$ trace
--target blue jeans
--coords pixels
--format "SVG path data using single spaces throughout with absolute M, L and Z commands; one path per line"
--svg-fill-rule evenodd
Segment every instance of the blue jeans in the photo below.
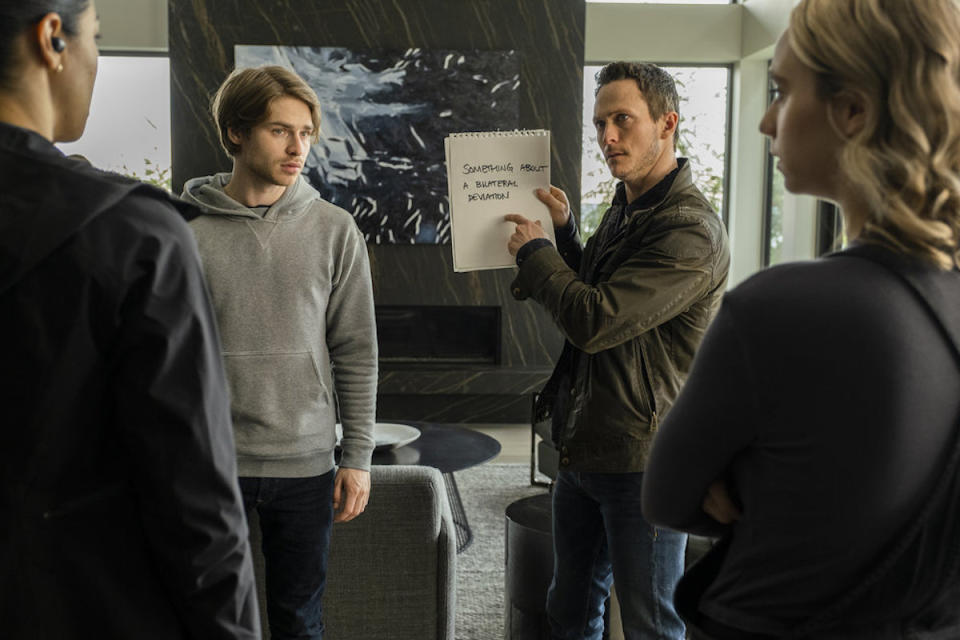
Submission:
M 644 520 L 641 510 L 641 491 L 642 473 L 587 473 L 559 471 L 553 490 L 554 575 L 547 597 L 547 611 L 554 638 L 558 640 L 598 640 L 602 637 L 604 604 L 609 594 L 611 583 L 615 582 L 625 638 L 629 640 L 684 640 L 685 628 L 673 605 L 674 590 L 683 572 L 686 534 L 653 527 Z
M 245 510 L 248 514 L 255 508 L 259 517 L 264 561 L 268 619 L 272 639 L 277 640 L 300 639 L 322 640 L 324 628 L 322 620 L 321 600 L 326 580 L 328 552 L 333 521 L 333 494 L 335 470 L 323 475 L 303 478 L 270 478 L 240 477 L 239 482 Z

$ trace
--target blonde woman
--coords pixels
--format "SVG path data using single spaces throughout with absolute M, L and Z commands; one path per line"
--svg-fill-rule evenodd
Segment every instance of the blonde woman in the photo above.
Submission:
M 957 445 L 960 414 L 960 273 L 957 269 L 960 226 L 960 7 L 955 0 L 800 0 L 776 48 L 770 72 L 777 93 L 759 128 L 769 137 L 788 190 L 838 202 L 851 246 L 823 259 L 768 268 L 728 293 L 695 361 L 689 381 L 656 437 L 643 489 L 644 513 L 652 523 L 723 538 L 681 581 L 676 600 L 694 638 L 871 638 L 960 638 L 960 518 L 953 507 L 960 499 Z

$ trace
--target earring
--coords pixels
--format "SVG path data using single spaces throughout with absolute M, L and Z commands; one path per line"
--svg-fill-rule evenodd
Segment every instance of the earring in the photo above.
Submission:
M 62 63 L 60 63 L 56 69 L 57 74 L 58 73 L 60 73 L 63 71 L 63 67 L 64 68 Z

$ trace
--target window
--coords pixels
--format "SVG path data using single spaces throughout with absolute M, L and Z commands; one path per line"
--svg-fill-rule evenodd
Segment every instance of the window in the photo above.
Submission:
M 835 204 L 820 200 L 817 209 L 817 221 L 816 256 L 821 256 L 828 253 L 840 250 L 845 245 L 847 239 L 843 227 L 839 208 Z
M 765 203 L 763 216 L 762 235 L 763 239 L 762 266 L 766 267 L 778 264 L 783 261 L 782 251 L 784 238 L 783 221 L 783 210 L 784 196 L 786 192 L 783 175 L 775 166 L 775 159 L 770 152 L 770 139 L 764 135 L 766 156 L 765 171 Z M 768 85 L 767 102 L 768 108 L 775 96 L 774 85 L 768 74 Z
M 783 217 L 783 205 L 786 192 L 783 174 L 775 167 L 775 159 L 770 153 L 770 141 L 767 137 L 765 144 L 767 155 L 765 175 L 765 201 L 763 225 L 763 267 L 772 266 L 785 261 L 782 251 L 784 240 Z M 840 213 L 837 205 L 821 200 L 817 202 L 815 255 L 820 256 L 840 249 L 845 241 Z M 774 96 L 771 82 L 769 94 L 769 100 Z
M 729 116 L 728 91 L 730 71 L 726 66 L 706 67 L 665 67 L 675 78 L 680 99 L 680 138 L 677 155 L 690 158 L 695 182 L 720 215 L 726 220 L 727 135 Z M 581 175 L 581 233 L 584 240 L 593 233 L 612 198 L 617 181 L 610 175 L 596 141 L 593 116 L 595 77 L 601 66 L 586 66 L 584 70 L 584 86 L 583 151 Z
M 118 172 L 169 189 L 171 160 L 170 125 L 169 60 L 166 56 L 135 56 L 101 55 L 88 121 L 82 137 L 76 142 L 58 144 L 63 153 L 82 155 L 98 168 Z
M 783 204 L 785 192 L 784 179 L 782 173 L 776 169 L 774 156 L 770 155 L 770 141 L 767 137 L 765 144 L 767 154 L 766 171 L 766 201 L 764 213 L 763 235 L 764 239 L 763 266 L 770 266 L 782 262 L 783 258 L 781 252 L 784 238 L 783 233 Z

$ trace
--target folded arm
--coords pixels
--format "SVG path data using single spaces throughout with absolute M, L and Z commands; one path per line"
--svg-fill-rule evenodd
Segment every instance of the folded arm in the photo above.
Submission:
M 736 492 L 730 481 L 729 471 L 735 456 L 755 440 L 757 415 L 756 384 L 744 359 L 727 298 L 705 337 L 695 359 L 691 373 L 680 395 L 658 430 L 645 471 L 642 496 L 644 515 L 651 523 L 696 534 L 715 536 L 723 534 L 731 523 L 740 517 L 740 507 L 732 496 Z

